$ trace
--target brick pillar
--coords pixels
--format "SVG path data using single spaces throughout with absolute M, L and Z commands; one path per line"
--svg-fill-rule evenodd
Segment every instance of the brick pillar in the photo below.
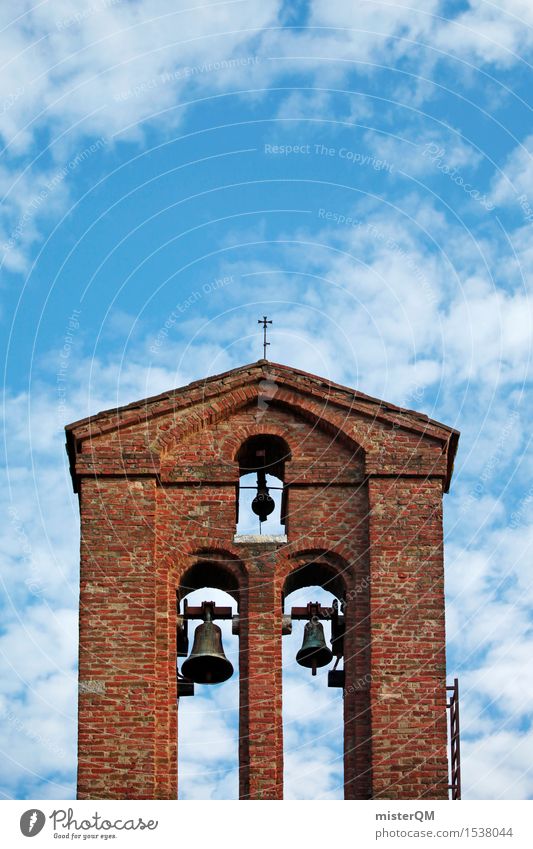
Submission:
M 78 799 L 146 799 L 155 797 L 156 756 L 155 747 L 155 620 L 156 600 L 153 556 L 154 548 L 155 481 L 151 479 L 130 480 L 106 478 L 87 478 L 81 482 L 81 553 L 79 678 Z
M 249 573 L 248 589 L 242 605 L 240 636 L 240 799 L 283 799 L 283 768 L 282 709 L 281 605 L 272 575 L 274 569 L 265 567 L 265 559 L 275 556 L 275 546 L 268 546 L 272 551 L 268 554 L 264 545 L 252 552 L 253 562 L 247 558 Z
M 370 665 L 369 640 L 369 609 L 368 576 L 364 576 L 361 570 L 355 577 L 354 585 L 348 589 L 345 616 L 346 628 L 344 646 L 344 663 L 345 677 L 344 700 L 344 791 L 345 799 L 370 799 L 372 790 L 371 776 Z
M 373 798 L 406 799 L 447 799 L 447 738 L 445 700 L 446 693 L 442 529 L 442 483 L 440 479 L 397 478 L 389 479 L 369 478 L 370 520 L 371 667 L 372 771 Z
M 176 671 L 177 657 L 176 634 L 176 584 L 173 570 L 170 565 L 168 557 L 164 556 L 163 546 L 158 546 L 156 541 L 154 568 L 156 608 L 155 627 L 155 684 L 154 689 L 156 724 L 155 729 L 155 788 L 154 799 L 178 799 L 178 712 Z

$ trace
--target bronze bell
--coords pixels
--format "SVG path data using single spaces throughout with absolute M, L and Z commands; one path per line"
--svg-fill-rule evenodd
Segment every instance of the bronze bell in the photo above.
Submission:
M 193 647 L 189 658 L 184 661 L 181 670 L 182 676 L 198 684 L 217 684 L 228 680 L 233 674 L 233 666 L 224 654 L 220 627 L 211 621 L 212 612 L 210 606 L 206 605 L 205 621 L 198 626 L 195 631 Z
M 266 482 L 266 475 L 264 470 L 258 470 L 257 475 L 257 494 L 254 498 L 251 506 L 252 510 L 259 518 L 263 523 L 267 518 L 275 509 L 275 503 L 269 492 Z
M 312 669 L 312 674 L 316 676 L 316 668 L 328 665 L 333 658 L 333 654 L 326 644 L 323 626 L 314 616 L 305 626 L 302 646 L 296 656 L 296 660 L 301 666 Z

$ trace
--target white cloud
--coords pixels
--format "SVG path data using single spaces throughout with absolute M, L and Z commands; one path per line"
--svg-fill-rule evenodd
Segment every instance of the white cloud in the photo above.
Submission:
M 438 47 L 463 57 L 468 61 L 474 60 L 480 64 L 493 64 L 497 66 L 508 67 L 530 52 L 533 42 L 533 9 L 528 0 L 499 0 L 498 4 L 481 0 L 469 0 L 468 8 L 460 13 L 450 22 L 442 25 L 436 31 L 435 42 Z
M 134 3 L 85 1 L 75 6 L 63 1 L 28 5 L 24 15 L 10 25 L 8 10 L 3 8 L 4 46 L 8 59 L 3 77 L 0 101 L 10 105 L 0 116 L 0 132 L 17 153 L 28 146 L 42 119 L 61 130 L 79 124 L 76 133 L 111 136 L 129 126 L 128 133 L 139 139 L 137 125 L 145 119 L 176 104 L 176 93 L 192 83 L 210 86 L 221 71 L 212 67 L 218 61 L 244 54 L 254 35 L 276 19 L 280 4 L 274 0 L 268 2 L 220 3 L 185 2 L 168 4 L 168 0 Z M 13 101 L 14 93 L 20 90 L 21 94 Z M 243 75 L 247 66 L 239 66 Z
M 533 795 L 533 776 L 531 772 L 531 764 L 533 760 L 533 732 L 516 732 L 494 729 L 492 733 L 464 743 L 462 761 L 462 775 L 466 799 L 531 799 Z
M 444 329 L 448 353 L 457 379 L 482 380 L 484 374 L 498 375 L 498 382 L 522 382 L 528 380 L 527 355 L 531 345 L 531 332 L 533 317 L 532 300 L 525 294 L 518 292 L 511 294 L 496 290 L 489 281 L 477 278 L 471 278 L 464 281 L 462 296 L 451 305 Z
M 35 173 L 29 168 L 23 168 L 18 165 L 11 168 L 0 167 L 0 197 L 2 197 L 2 216 L 0 220 L 0 255 L 3 255 L 5 267 L 11 272 L 22 272 L 28 269 L 28 250 L 39 237 L 39 224 L 43 217 L 56 214 L 65 207 L 68 195 L 66 185 L 60 173 L 55 169 Z
M 412 0 L 407 4 L 399 3 L 362 2 L 358 5 L 356 18 L 353 13 L 353 6 L 349 1 L 330 3 L 325 0 L 313 0 L 309 5 L 308 26 L 313 29 L 296 32 L 288 30 L 282 33 L 265 36 L 264 43 L 267 48 L 276 47 L 277 55 L 288 57 L 298 57 L 298 68 L 312 68 L 317 59 L 325 59 L 321 69 L 322 80 L 345 74 L 353 63 L 395 59 L 413 53 L 413 45 L 429 36 L 433 23 L 431 13 L 436 12 L 439 6 L 439 0 Z
M 138 123 L 173 106 L 180 91 L 210 87 L 214 90 L 255 78 L 264 82 L 294 66 L 296 55 L 315 72 L 317 60 L 323 59 L 321 75 L 328 75 L 337 60 L 336 73 L 345 74 L 350 66 L 338 60 L 367 60 L 419 55 L 413 45 L 435 41 L 454 50 L 479 49 L 479 61 L 504 61 L 504 48 L 518 49 L 529 44 L 531 13 L 527 0 L 506 0 L 503 10 L 478 1 L 455 19 L 461 26 L 439 19 L 440 0 L 383 3 L 372 0 L 359 4 L 356 22 L 351 2 L 332 3 L 316 0 L 310 4 L 308 23 L 316 31 L 266 30 L 280 21 L 281 1 L 224 3 L 183 2 L 170 4 L 167 0 L 131 3 L 85 0 L 75 6 L 63 0 L 53 3 L 25 4 L 24 12 L 13 22 L 6 6 L 0 14 L 3 26 L 2 47 L 6 58 L 0 92 L 0 133 L 16 154 L 28 149 L 42 120 L 76 135 L 81 133 L 110 136 L 122 130 L 139 139 Z M 260 58 L 261 68 L 255 63 L 218 67 L 221 60 Z M 492 34 L 498 43 L 492 46 L 484 37 Z M 165 123 L 174 120 L 166 112 Z
M 525 195 L 525 201 L 531 205 L 533 201 L 533 134 L 526 138 L 512 150 L 502 168 L 493 181 L 492 197 L 495 204 L 515 204 L 519 210 L 519 204 L 516 197 Z
M 530 565 L 533 542 L 533 523 L 519 528 L 497 528 L 482 534 L 477 542 L 466 543 L 463 549 L 456 552 L 452 546 L 448 547 L 446 576 L 448 649 L 452 657 L 460 663 L 461 710 L 464 799 L 525 799 L 533 796 L 533 777 L 530 772 L 532 738 L 530 729 L 533 718 L 533 678 L 529 661 L 533 647 L 531 621 L 533 594 Z M 484 507 L 480 503 L 477 520 L 482 521 Z
M 359 5 L 355 24 L 351 2 L 333 3 L 316 0 L 310 3 L 308 23 L 314 30 L 279 29 L 282 0 L 171 4 L 166 0 L 132 3 L 86 0 L 75 7 L 64 0 L 54 3 L 23 4 L 23 13 L 14 21 L 6 7 L 0 10 L 0 47 L 7 58 L 0 83 L 0 136 L 6 144 L 6 157 L 11 157 L 12 172 L 0 177 L 0 191 L 5 193 L 0 231 L 0 245 L 7 245 L 5 264 L 13 272 L 27 271 L 30 251 L 39 234 L 39 217 L 67 208 L 68 199 L 67 181 L 57 183 L 37 210 L 31 207 L 36 186 L 51 180 L 61 168 L 86 151 L 87 141 L 102 138 L 102 147 L 92 155 L 102 157 L 119 140 L 143 143 L 147 121 L 167 133 L 183 120 L 186 111 L 180 104 L 211 93 L 250 89 L 250 99 L 262 96 L 252 92 L 295 70 L 306 72 L 318 86 L 334 79 L 344 80 L 354 68 L 363 73 L 367 62 L 386 63 L 405 57 L 416 66 L 435 65 L 435 54 L 429 60 L 422 44 L 437 44 L 459 53 L 481 42 L 479 62 L 504 61 L 501 50 L 487 50 L 481 34 L 489 27 L 500 31 L 502 44 L 525 45 L 531 32 L 518 18 L 530 23 L 527 0 L 506 0 L 500 22 L 490 4 L 476 2 L 457 17 L 460 27 L 439 17 L 440 0 L 386 3 L 370 0 Z M 281 106 L 278 115 L 331 117 L 330 96 L 316 92 L 309 95 L 291 94 Z M 471 165 L 474 154 L 457 140 L 446 152 L 452 167 Z M 348 98 L 347 115 L 357 118 L 369 114 L 369 101 L 363 104 Z M 402 156 L 401 145 L 395 149 L 400 159 L 407 157 L 415 173 L 423 160 L 412 152 Z M 22 157 L 30 170 L 24 173 Z
M 385 160 L 393 165 L 391 173 L 403 171 L 405 175 L 420 178 L 440 175 L 439 164 L 455 170 L 463 177 L 465 182 L 472 183 L 472 173 L 480 163 L 482 156 L 472 145 L 465 142 L 453 128 L 443 128 L 428 130 L 421 121 L 422 126 L 414 128 L 402 127 L 401 131 L 392 132 L 388 135 L 377 132 L 366 132 L 364 141 L 375 157 Z
M 19 799 L 19 792 L 32 794 L 32 787 L 40 786 L 47 795 L 53 798 L 73 797 L 73 781 L 75 769 L 76 707 L 77 612 L 69 609 L 53 609 L 45 604 L 26 606 L 22 617 L 9 623 L 0 639 L 0 655 L 4 669 L 0 699 L 0 744 L 4 765 L 2 780 L 8 796 Z
M 53 215 L 67 207 L 69 193 L 66 180 L 57 177 L 64 167 L 70 174 L 88 158 L 112 147 L 116 139 L 142 142 L 144 134 L 143 122 L 153 120 L 168 130 L 183 120 L 182 100 L 193 101 L 197 93 L 209 89 L 214 91 L 251 81 L 254 74 L 262 74 L 253 39 L 267 24 L 275 22 L 281 0 L 217 3 L 188 2 L 170 3 L 166 0 L 127 2 L 107 0 L 84 0 L 73 9 L 72 3 L 60 2 L 26 3 L 15 20 L 5 4 L 0 11 L 0 47 L 4 60 L 0 84 L 0 138 L 4 143 L 4 159 L 10 162 L 10 169 L 0 168 L 0 193 L 3 197 L 0 242 L 6 268 L 19 273 L 29 268 L 29 249 L 39 236 L 38 221 L 45 215 Z M 97 151 L 87 155 L 87 145 L 96 138 L 102 141 Z M 54 167 L 43 166 L 51 157 Z M 81 155 L 81 164 L 71 165 Z
M 343 799 L 343 778 L 342 755 L 337 754 L 333 758 L 331 750 L 319 745 L 314 745 L 304 751 L 289 751 L 285 753 L 285 767 L 284 798 L 301 800 L 316 799 Z

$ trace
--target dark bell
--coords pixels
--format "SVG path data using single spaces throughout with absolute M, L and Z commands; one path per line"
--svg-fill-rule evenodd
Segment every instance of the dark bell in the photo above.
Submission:
M 261 522 L 264 522 L 267 518 L 275 509 L 275 503 L 269 492 L 266 482 L 266 476 L 264 470 L 259 470 L 257 476 L 257 493 L 252 502 L 251 509 L 259 518 Z
M 211 621 L 209 612 L 206 621 L 200 624 L 195 631 L 193 647 L 190 656 L 182 665 L 181 672 L 182 676 L 198 684 L 217 684 L 228 680 L 233 674 L 233 666 L 224 654 L 220 627 Z
M 313 619 L 305 624 L 305 626 L 302 646 L 296 656 L 296 660 L 302 667 L 313 669 L 313 675 L 316 674 L 316 669 L 328 665 L 333 658 L 333 654 L 326 644 L 323 626 L 317 619 Z
M 261 522 L 266 521 L 267 517 L 275 510 L 275 503 L 272 497 L 270 496 L 267 487 L 263 490 L 259 490 L 252 502 L 252 510 L 259 518 Z

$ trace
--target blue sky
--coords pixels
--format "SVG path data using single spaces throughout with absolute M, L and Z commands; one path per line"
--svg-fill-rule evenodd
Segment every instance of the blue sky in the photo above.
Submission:
M 208 3 L 161 0 L 56 0 L 37 3 L 7 1 L 0 7 L 0 182 L 1 326 L 4 349 L 4 457 L 2 570 L 1 787 L 5 798 L 72 798 L 75 791 L 78 515 L 65 461 L 63 425 L 72 420 L 258 359 L 263 349 L 257 319 L 266 313 L 274 319 L 269 357 L 431 415 L 462 431 L 451 494 L 445 498 L 447 615 L 449 677 L 461 676 L 464 788 L 466 798 L 533 798 L 532 574 L 533 504 L 529 421 L 533 175 L 530 97 L 533 8 L 528 0 L 451 2 L 416 0 L 349 2 L 254 0 Z M 336 694 L 287 664 L 286 722 L 288 796 L 334 798 L 339 792 Z M 191 735 L 209 720 L 218 748 L 212 781 L 190 775 L 182 790 L 189 798 L 234 796 L 236 679 L 184 707 Z M 309 777 L 310 751 L 320 762 L 320 781 Z

